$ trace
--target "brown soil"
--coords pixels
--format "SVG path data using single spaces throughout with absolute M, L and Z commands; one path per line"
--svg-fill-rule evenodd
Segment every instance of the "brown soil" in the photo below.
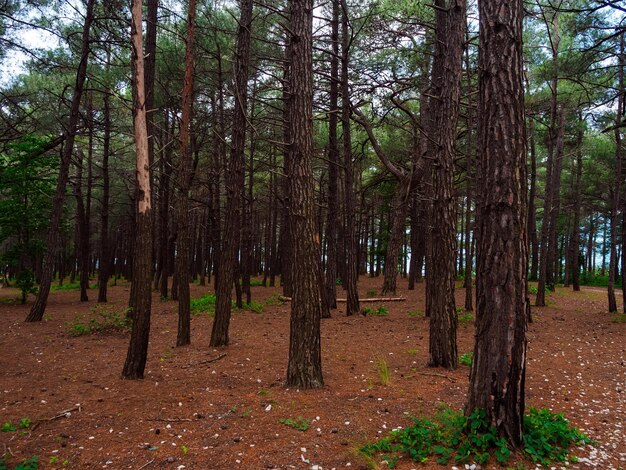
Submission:
M 45 321 L 35 325 L 22 322 L 30 306 L 12 302 L 18 291 L 8 288 L 0 289 L 0 423 L 28 418 L 34 422 L 26 431 L 0 432 L 0 453 L 12 454 L 12 464 L 38 454 L 41 468 L 64 468 L 87 469 L 192 469 L 337 468 L 369 468 L 355 450 L 398 426 L 411 424 L 410 416 L 433 414 L 442 403 L 460 409 L 465 401 L 469 367 L 461 366 L 455 372 L 427 368 L 428 320 L 408 313 L 423 310 L 423 285 L 410 292 L 402 280 L 400 292 L 408 301 L 386 303 L 388 316 L 344 317 L 341 306 L 322 326 L 323 367 L 326 387 L 312 392 L 284 388 L 289 336 L 289 305 L 266 305 L 261 314 L 247 311 L 233 313 L 230 347 L 219 349 L 208 348 L 211 320 L 206 314 L 192 318 L 192 346 L 176 349 L 177 303 L 154 298 L 150 349 L 145 381 L 123 381 L 120 377 L 128 342 L 127 332 L 104 332 L 77 337 L 68 334 L 68 324 L 98 316 L 92 311 L 96 302 L 79 303 L 77 291 L 52 292 Z M 605 292 L 588 288 L 577 294 L 560 288 L 550 299 L 550 307 L 533 309 L 534 323 L 530 326 L 527 380 L 527 405 L 562 412 L 599 444 L 573 451 L 581 460 L 573 468 L 617 468 L 626 466 L 626 439 L 623 419 L 626 414 L 626 324 L 613 323 L 606 311 Z M 110 310 L 123 311 L 129 294 L 128 285 L 110 288 Z M 472 351 L 473 325 L 465 324 L 459 327 L 459 353 Z M 279 421 L 301 417 L 313 420 L 306 431 L 295 430 Z M 253 298 L 262 303 L 280 291 L 272 288 L 253 287 Z M 383 279 L 361 279 L 361 296 L 381 285 Z M 376 364 L 383 361 L 389 366 L 392 380 L 383 386 Z M 404 460 L 398 468 L 428 468 Z M 199 297 L 207 290 L 193 285 L 192 297 Z M 457 305 L 462 305 L 463 290 L 458 289 Z

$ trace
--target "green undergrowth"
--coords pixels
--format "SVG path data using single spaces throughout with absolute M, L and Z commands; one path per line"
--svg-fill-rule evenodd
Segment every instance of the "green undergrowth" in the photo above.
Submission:
M 197 315 L 206 313 L 210 316 L 214 316 L 216 301 L 216 293 L 209 293 L 199 298 L 192 298 L 190 301 L 190 307 L 192 314 Z M 243 303 L 243 310 L 249 310 L 259 314 L 263 312 L 265 305 L 259 302 L 253 301 L 249 303 Z M 235 302 L 232 302 L 232 307 L 233 311 L 239 311 Z
M 433 460 L 440 464 L 447 464 L 452 461 L 458 464 L 474 462 L 482 466 L 494 457 L 499 464 L 507 464 L 512 454 L 506 439 L 498 436 L 496 428 L 488 424 L 484 410 L 475 410 L 468 418 L 461 412 L 445 407 L 432 418 L 413 418 L 414 424 L 404 429 L 395 430 L 379 441 L 363 446 L 359 451 L 368 461 L 379 456 L 392 469 L 400 458 L 407 457 L 416 462 L 425 463 Z M 523 454 L 536 464 L 547 465 L 556 462 L 566 462 L 569 447 L 592 442 L 583 433 L 570 425 L 563 415 L 545 409 L 539 410 L 532 408 L 524 418 Z
M 20 463 L 14 466 L 10 467 L 8 462 L 5 456 L 0 456 L 0 470 L 8 470 L 11 468 L 15 470 L 37 470 L 39 467 L 39 459 L 36 455 L 30 458 L 25 459 Z
M 385 306 L 381 306 L 377 308 L 367 307 L 363 307 L 361 311 L 363 315 L 372 316 L 387 316 L 388 314 L 388 310 Z
M 98 316 L 83 322 L 82 317 L 78 317 L 72 322 L 65 323 L 69 333 L 74 336 L 82 336 L 101 332 L 120 331 L 130 331 L 132 324 L 132 320 L 129 314 L 129 309 L 121 311 L 116 311 L 109 307 L 97 303 L 90 311 Z

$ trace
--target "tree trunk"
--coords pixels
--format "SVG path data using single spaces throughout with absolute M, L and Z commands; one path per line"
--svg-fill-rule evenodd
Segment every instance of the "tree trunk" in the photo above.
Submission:
M 216 289 L 216 299 L 215 316 L 213 324 L 210 345 L 215 347 L 228 345 L 229 341 L 228 331 L 231 313 L 231 297 L 233 282 L 239 282 L 235 275 L 238 270 L 238 252 L 240 244 L 240 229 L 244 182 L 244 150 L 246 139 L 246 128 L 248 69 L 250 57 L 250 49 L 253 5 L 253 0 L 241 0 L 240 4 L 241 14 L 237 37 L 237 46 L 235 62 L 235 109 L 233 123 L 232 148 L 226 179 L 227 201 L 223 244 L 220 255 Z
M 530 166 L 530 183 L 529 204 L 528 227 L 528 236 L 531 254 L 531 263 L 529 277 L 532 280 L 537 280 L 538 273 L 539 247 L 536 224 L 536 208 L 535 206 L 536 192 L 537 168 L 535 142 L 534 121 L 534 113 L 531 112 L 528 119 L 528 128 L 531 165 Z
M 457 317 L 454 294 L 455 287 L 456 209 L 454 191 L 454 151 L 456 136 L 456 127 L 459 111 L 460 89 L 466 18 L 466 0 L 436 0 L 436 41 L 432 75 L 432 93 L 438 100 L 431 100 L 430 111 L 432 122 L 429 150 L 432 159 L 432 197 L 430 222 L 431 234 L 428 245 L 429 257 L 427 292 L 430 307 L 429 366 L 453 369 L 459 366 L 456 341 Z
M 384 274 L 384 278 L 381 295 L 395 295 L 397 288 L 397 282 L 399 258 L 405 226 L 411 178 L 408 176 L 398 181 L 390 209 L 392 221 L 387 249 L 385 257 Z
M 134 97 L 133 110 L 136 157 L 137 209 L 136 240 L 132 282 L 135 287 L 135 302 L 131 305 L 133 321 L 130 341 L 122 376 L 127 379 L 143 379 L 147 356 L 150 326 L 152 262 L 152 230 L 150 172 L 145 100 L 145 89 L 142 28 L 142 3 L 138 0 L 131 0 L 132 21 L 131 26 L 131 39 L 133 55 L 133 81 Z
M 574 186 L 574 205 L 573 209 L 574 213 L 572 235 L 569 248 L 570 267 L 573 291 L 580 291 L 580 268 L 579 263 L 580 227 L 581 197 L 582 187 L 581 189 L 583 164 L 582 160 L 583 148 L 582 149 L 584 133 L 582 126 L 581 126 L 578 132 L 577 146 L 576 151 L 576 170 Z M 579 115 L 579 122 L 582 124 L 582 115 Z
M 312 169 L 313 137 L 313 87 L 312 34 L 313 0 L 290 0 L 290 31 L 291 37 L 289 50 L 290 118 L 288 124 L 290 132 L 288 176 L 289 180 L 290 221 L 293 244 L 293 259 L 299 261 L 293 265 L 289 358 L 286 385 L 303 389 L 317 388 L 323 386 L 321 361 L 320 324 L 322 310 L 320 252 L 320 243 L 315 222 L 315 200 Z
M 62 152 L 57 183 L 53 199 L 51 220 L 46 239 L 46 250 L 44 255 L 38 295 L 26 319 L 27 322 L 41 321 L 45 312 L 54 270 L 54 264 L 58 254 L 60 234 L 60 224 L 65 197 L 65 192 L 68 180 L 78 121 L 80 117 L 80 105 L 87 72 L 87 66 L 90 47 L 90 42 L 89 38 L 91 25 L 93 21 L 95 0 L 88 0 L 82 35 L 82 44 L 80 61 L 76 76 L 76 80 L 69 115 L 69 121 L 65 133 L 64 145 Z
M 184 346 L 191 344 L 190 331 L 190 302 L 189 273 L 190 269 L 189 256 L 190 249 L 189 244 L 190 240 L 189 219 L 189 194 L 191 182 L 191 170 L 190 166 L 191 154 L 189 147 L 194 82 L 193 78 L 194 68 L 194 55 L 196 0 L 189 0 L 188 7 L 187 29 L 185 59 L 185 69 L 182 96 L 182 109 L 180 127 L 180 150 L 179 171 L 178 224 L 177 222 L 178 236 L 176 266 L 178 281 L 178 314 L 177 346 Z
M 485 409 L 488 423 L 515 448 L 522 446 L 522 425 L 524 413 L 524 395 L 527 339 L 527 263 L 526 226 L 527 194 L 524 116 L 522 33 L 523 5 L 522 0 L 482 0 L 480 5 L 479 102 L 478 111 L 479 159 L 477 185 L 481 192 L 477 200 L 477 299 L 476 338 L 465 414 L 469 415 L 476 409 Z
M 111 263 L 112 259 L 109 246 L 109 212 L 110 186 L 109 165 L 111 134 L 110 97 L 109 90 L 106 90 L 103 97 L 104 113 L 103 111 L 104 125 L 103 152 L 102 157 L 102 188 L 101 217 L 100 258 L 98 284 L 99 284 L 98 303 L 103 303 L 107 302 L 107 293 L 108 281 L 111 271 Z
M 348 19 L 348 8 L 346 0 L 340 0 L 342 12 L 341 30 L 342 34 L 341 61 L 341 83 L 342 111 L 341 116 L 343 136 L 343 155 L 345 176 L 344 181 L 344 198 L 345 226 L 344 235 L 346 247 L 346 258 L 345 279 L 342 279 L 344 287 L 347 291 L 346 315 L 350 316 L 360 311 L 357 286 L 358 276 L 358 245 L 355 222 L 355 211 L 353 174 L 354 170 L 352 160 L 352 146 L 350 122 L 351 109 L 350 102 L 349 77 L 350 41 Z

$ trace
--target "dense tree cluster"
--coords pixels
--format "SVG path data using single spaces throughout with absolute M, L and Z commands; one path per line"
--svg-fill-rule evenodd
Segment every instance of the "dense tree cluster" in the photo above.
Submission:
M 338 290 L 345 290 L 347 315 L 359 314 L 358 275 L 381 276 L 382 295 L 395 295 L 398 277 L 406 278 L 410 290 L 425 277 L 430 328 L 430 366 L 457 367 L 455 279 L 464 278 L 466 311 L 477 307 L 477 326 L 503 342 L 477 342 L 468 409 L 480 406 L 513 444 L 520 444 L 526 323 L 531 318 L 527 279 L 538 281 L 536 306 L 545 305 L 545 292 L 559 282 L 578 290 L 581 283 L 607 281 L 609 311 L 617 310 L 615 289 L 626 269 L 626 194 L 623 155 L 626 12 L 619 2 L 589 0 L 508 2 L 493 0 L 380 1 L 242 0 L 238 2 L 153 0 L 80 1 L 5 1 L 0 16 L 0 50 L 5 80 L 0 89 L 0 267 L 6 280 L 32 271 L 40 289 L 27 321 L 42 320 L 51 283 L 79 282 L 81 301 L 92 295 L 91 280 L 98 280 L 98 302 L 106 302 L 109 282 L 123 277 L 133 281 L 129 302 L 134 323 L 124 376 L 142 378 L 149 331 L 151 289 L 179 302 L 178 346 L 190 344 L 189 283 L 213 284 L 217 299 L 210 345 L 228 346 L 232 291 L 238 304 L 251 301 L 251 278 L 260 276 L 264 286 L 280 284 L 292 303 L 291 342 L 287 384 L 312 388 L 322 386 L 319 323 L 337 307 Z M 34 34 L 47 39 L 40 47 L 28 46 Z M 492 382 L 491 370 L 504 371 Z

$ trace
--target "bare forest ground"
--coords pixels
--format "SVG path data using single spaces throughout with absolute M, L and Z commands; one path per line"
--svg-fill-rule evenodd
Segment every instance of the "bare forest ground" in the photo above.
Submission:
M 425 287 L 420 283 L 415 291 L 406 291 L 406 281 L 400 281 L 400 293 L 407 301 L 365 304 L 374 308 L 386 305 L 387 316 L 344 317 L 341 306 L 322 326 L 323 367 L 326 385 L 321 391 L 302 391 L 284 388 L 289 336 L 289 305 L 275 302 L 280 288 L 253 287 L 253 299 L 264 307 L 261 313 L 246 310 L 232 314 L 230 347 L 218 350 L 208 347 L 212 319 L 205 314 L 192 317 L 192 346 L 176 349 L 177 303 L 153 297 L 151 341 L 145 381 L 121 381 L 120 377 L 128 342 L 128 332 L 102 332 L 76 337 L 67 332 L 72 325 L 99 317 L 94 301 L 79 303 L 77 291 L 52 292 L 45 320 L 39 324 L 23 323 L 30 306 L 14 302 L 16 289 L 0 288 L 0 425 L 8 421 L 18 426 L 22 417 L 32 420 L 30 427 L 0 434 L 0 453 L 11 454 L 9 466 L 38 454 L 41 468 L 107 469 L 254 469 L 369 468 L 355 450 L 398 426 L 411 425 L 411 416 L 434 414 L 443 403 L 459 410 L 465 401 L 469 369 L 466 365 L 453 372 L 427 368 L 428 320 L 423 317 Z M 530 327 L 527 378 L 527 405 L 562 412 L 598 443 L 598 447 L 574 449 L 581 462 L 569 464 L 573 468 L 626 468 L 626 324 L 613 323 L 606 309 L 606 294 L 593 288 L 574 293 L 562 288 L 549 296 L 549 307 L 533 308 L 534 322 Z M 108 311 L 123 312 L 128 300 L 129 286 L 111 287 Z M 474 330 L 470 320 L 459 325 L 459 353 L 471 352 Z M 381 288 L 382 279 L 360 279 L 361 297 Z M 305 431 L 280 422 L 301 418 L 311 423 Z M 443 468 L 400 461 L 399 468 Z M 200 297 L 209 289 L 192 285 L 192 297 Z M 391 379 L 387 385 L 379 369 L 387 364 Z M 457 305 L 463 305 L 463 289 L 458 289 Z M 520 459 L 521 467 L 533 465 Z

